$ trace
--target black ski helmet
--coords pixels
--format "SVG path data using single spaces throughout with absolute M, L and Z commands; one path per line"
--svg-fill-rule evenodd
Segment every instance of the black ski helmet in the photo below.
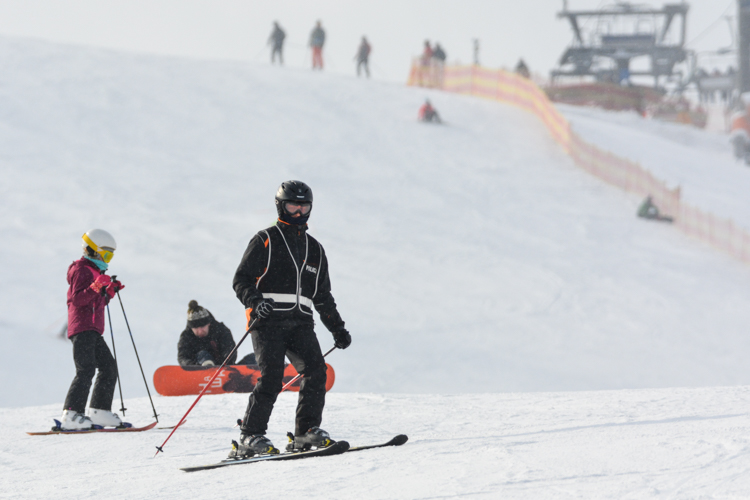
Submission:
M 311 188 L 303 182 L 295 180 L 291 180 L 282 183 L 277 192 L 275 199 L 276 206 L 279 219 L 286 223 L 295 224 L 305 224 L 309 218 L 310 212 L 299 217 L 294 218 L 289 215 L 284 208 L 284 202 L 293 201 L 300 203 L 308 203 L 312 206 L 313 196 Z

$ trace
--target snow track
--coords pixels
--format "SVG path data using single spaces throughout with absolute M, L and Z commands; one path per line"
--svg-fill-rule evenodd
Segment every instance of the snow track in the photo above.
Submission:
M 238 434 L 231 417 L 238 415 L 246 402 L 244 395 L 221 395 L 204 398 L 158 458 L 153 458 L 154 446 L 162 442 L 168 430 L 132 434 L 30 437 L 23 433 L 31 423 L 58 415 L 58 405 L 0 410 L 0 423 L 5 433 L 0 459 L 0 475 L 4 483 L 0 498 L 56 499 L 63 491 L 68 498 L 155 498 L 177 500 L 210 497 L 260 499 L 284 497 L 322 499 L 532 498 L 537 499 L 598 498 L 744 498 L 750 486 L 750 419 L 747 410 L 748 388 L 715 388 L 707 389 L 652 389 L 588 392 L 480 394 L 469 395 L 329 394 L 326 407 L 327 427 L 334 437 L 347 439 L 353 446 L 388 439 L 400 431 L 410 435 L 404 446 L 301 461 L 259 464 L 186 474 L 178 469 L 224 458 Z M 282 393 L 271 421 L 269 436 L 278 447 L 287 441 L 283 433 L 292 426 L 296 396 Z M 192 401 L 191 397 L 159 399 L 162 424 L 174 424 Z M 140 424 L 149 420 L 148 399 L 129 400 L 129 418 Z

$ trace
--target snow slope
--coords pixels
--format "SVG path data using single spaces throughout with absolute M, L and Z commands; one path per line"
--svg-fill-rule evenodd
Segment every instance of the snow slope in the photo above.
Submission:
M 443 393 L 570 390 L 750 384 L 748 269 L 664 226 L 634 218 L 638 201 L 578 171 L 535 119 L 515 108 L 469 98 L 332 75 L 254 65 L 144 56 L 6 38 L 0 40 L 0 167 L 0 263 L 4 283 L 0 294 L 0 330 L 7 352 L 0 374 L 15 384 L 0 394 L 2 407 L 61 403 L 74 372 L 69 343 L 53 338 L 65 315 L 65 269 L 80 253 L 80 234 L 94 226 L 113 232 L 120 246 L 110 269 L 127 285 L 122 297 L 148 379 L 159 365 L 175 363 L 177 336 L 184 326 L 187 301 L 197 299 L 241 337 L 245 315 L 230 286 L 233 272 L 251 235 L 274 222 L 273 196 L 280 181 L 298 177 L 313 186 L 316 201 L 310 230 L 325 245 L 331 264 L 333 291 L 354 340 L 352 347 L 329 357 L 337 372 L 336 392 Z M 113 304 L 114 330 L 126 398 L 146 395 L 119 307 Z M 431 97 L 449 124 L 443 127 L 418 125 L 413 117 L 425 96 Z M 326 331 L 318 331 L 324 348 L 332 343 Z
M 682 199 L 692 205 L 719 216 L 733 220 L 746 229 L 750 229 L 750 199 L 747 195 L 750 190 L 750 168 L 734 159 L 727 134 L 716 132 L 707 132 L 693 127 L 643 118 L 632 112 L 611 112 L 593 108 L 562 105 L 558 106 L 570 122 L 574 131 L 590 142 L 617 155 L 636 161 L 671 186 L 681 186 Z
M 185 473 L 178 468 L 216 462 L 225 457 L 238 432 L 230 423 L 246 400 L 241 394 L 205 397 L 156 459 L 152 455 L 170 431 L 154 430 L 139 434 L 30 437 L 22 433 L 59 414 L 58 405 L 0 410 L 0 425 L 5 430 L 0 455 L 1 498 L 15 499 L 94 498 L 179 500 L 199 498 L 422 499 L 463 498 L 500 499 L 746 498 L 750 487 L 750 418 L 747 411 L 748 387 L 697 389 L 654 389 L 584 392 L 430 395 L 330 393 L 326 408 L 327 430 L 356 444 L 384 441 L 397 433 L 407 433 L 411 440 L 399 448 L 382 449 L 302 461 L 240 465 L 212 471 Z M 293 394 L 282 394 L 272 417 L 270 437 L 277 446 L 286 442 L 284 434 L 292 425 L 295 399 Z M 188 397 L 162 398 L 159 405 L 163 424 L 175 423 L 193 399 Z M 133 422 L 148 422 L 150 408 L 145 397 L 129 402 Z
M 0 277 L 0 331 L 5 349 L 0 397 L 0 498 L 276 498 L 280 497 L 389 499 L 468 498 L 745 498 L 750 487 L 748 388 L 748 269 L 664 225 L 639 220 L 633 215 L 639 202 L 578 171 L 534 118 L 515 108 L 464 97 L 307 72 L 240 64 L 150 57 L 0 37 Z M 156 460 L 152 455 L 170 431 L 156 430 L 138 434 L 30 437 L 24 431 L 45 429 L 58 414 L 73 371 L 69 342 L 54 338 L 65 314 L 65 267 L 80 254 L 80 233 L 95 225 L 112 231 L 120 246 L 110 269 L 127 284 L 122 296 L 148 378 L 159 365 L 174 363 L 177 337 L 184 325 L 187 302 L 195 297 L 240 336 L 244 314 L 231 289 L 232 274 L 251 235 L 274 220 L 273 195 L 279 182 L 291 178 L 305 179 L 316 192 L 311 231 L 327 246 L 335 295 L 355 341 L 348 350 L 330 355 L 338 378 L 328 397 L 323 427 L 356 445 L 384 440 L 399 432 L 411 436 L 404 447 L 298 462 L 257 464 L 187 475 L 178 468 L 220 460 L 239 433 L 232 425 L 248 401 L 244 394 L 204 397 Z M 141 425 L 152 417 L 119 308 L 112 310 L 128 420 Z M 282 393 L 270 423 L 269 436 L 280 447 L 293 421 L 295 395 Z M 714 158 L 697 140 L 685 153 L 686 188 L 708 189 L 715 174 L 687 161 L 698 151 Z M 194 399 L 154 397 L 162 425 L 174 425 Z M 436 103 L 448 126 L 424 126 L 414 122 L 415 110 L 426 95 Z M 724 193 L 728 204 L 742 206 L 739 192 Z M 617 121 L 604 117 L 599 119 L 602 132 Z M 616 144 L 616 136 L 601 135 L 604 146 Z M 318 331 L 323 347 L 332 344 L 326 332 Z

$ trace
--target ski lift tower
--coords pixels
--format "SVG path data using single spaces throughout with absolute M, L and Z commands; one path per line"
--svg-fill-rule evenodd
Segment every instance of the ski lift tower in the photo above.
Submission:
M 739 91 L 742 93 L 750 91 L 750 0 L 738 0 L 738 25 L 739 37 L 738 58 L 739 80 Z
M 557 14 L 557 18 L 565 18 L 569 21 L 574 34 L 574 40 L 561 57 L 558 69 L 551 71 L 552 80 L 567 76 L 594 76 L 597 81 L 622 83 L 632 76 L 649 76 L 654 78 L 654 84 L 657 88 L 660 76 L 670 77 L 681 73 L 675 71 L 675 65 L 686 61 L 688 52 L 685 48 L 686 24 L 689 5 L 685 3 L 663 5 L 661 9 L 624 2 L 619 2 L 599 10 L 569 11 L 565 1 L 563 11 Z M 635 70 L 631 68 L 631 60 L 647 57 L 651 64 L 647 69 Z

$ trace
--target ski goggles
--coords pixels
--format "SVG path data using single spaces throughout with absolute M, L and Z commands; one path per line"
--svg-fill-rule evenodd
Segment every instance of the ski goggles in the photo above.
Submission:
M 284 208 L 287 213 L 291 215 L 294 215 L 298 213 L 302 215 L 306 215 L 310 212 L 311 208 L 311 204 L 309 203 L 288 202 L 284 202 Z
M 87 234 L 84 234 L 82 238 L 87 245 L 93 249 L 96 253 L 100 255 L 102 259 L 105 263 L 109 263 L 112 259 L 114 254 L 114 250 L 107 247 L 100 247 L 93 242 L 88 236 Z

